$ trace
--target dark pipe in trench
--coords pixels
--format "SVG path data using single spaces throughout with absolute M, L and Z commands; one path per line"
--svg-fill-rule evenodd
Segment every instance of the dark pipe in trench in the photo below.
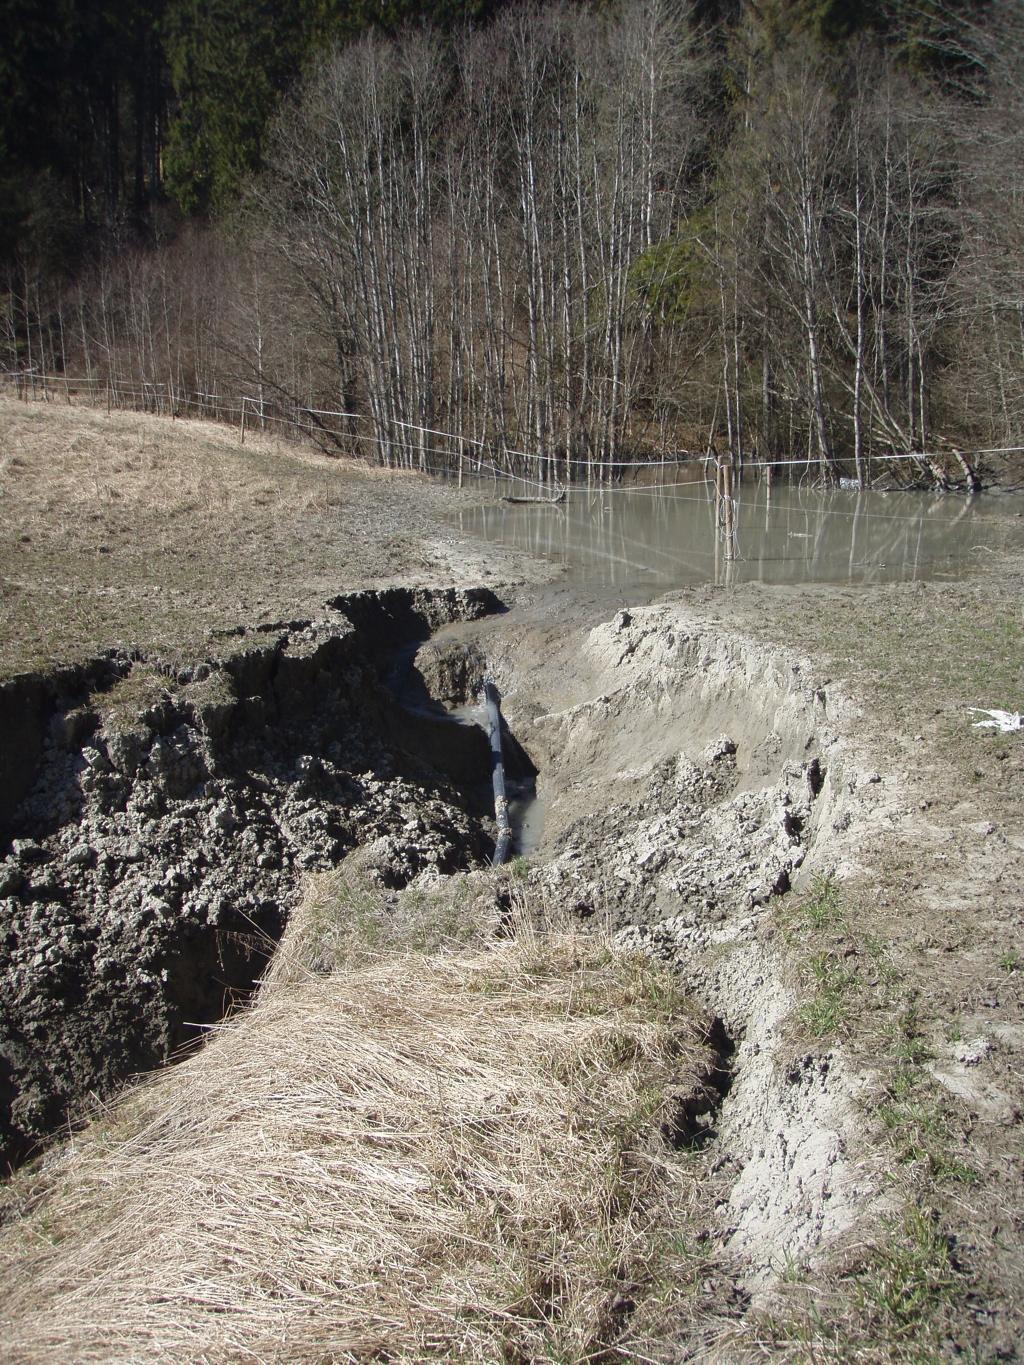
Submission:
M 483 690 L 485 721 L 491 756 L 495 819 L 497 828 L 497 840 L 492 859 L 492 866 L 502 866 L 508 859 L 511 847 L 512 835 L 506 791 L 501 731 L 500 694 L 492 680 L 485 678 Z

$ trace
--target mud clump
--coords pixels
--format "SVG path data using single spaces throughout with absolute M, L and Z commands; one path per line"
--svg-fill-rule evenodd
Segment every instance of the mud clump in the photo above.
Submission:
M 761 790 L 739 790 L 735 742 L 724 736 L 710 744 L 694 761 L 682 753 L 654 764 L 634 781 L 629 799 L 575 820 L 557 838 L 546 876 L 553 890 L 572 886 L 581 908 L 601 909 L 612 928 L 655 924 L 682 911 L 692 919 L 715 923 L 769 902 L 772 897 L 788 889 L 807 852 L 800 834 L 809 821 L 814 794 L 808 764 L 786 764 L 775 785 Z M 600 859 L 594 859 L 595 842 L 602 849 Z
M 449 706 L 461 705 L 475 701 L 481 690 L 487 667 L 485 656 L 474 643 L 465 644 L 459 641 L 432 640 L 426 643 L 417 653 L 415 662 L 426 692 L 434 701 Z
M 385 882 L 398 886 L 428 868 L 451 873 L 487 856 L 483 827 L 431 755 L 423 756 L 409 727 L 391 725 L 380 662 L 410 635 L 426 635 L 439 622 L 495 609 L 490 593 L 390 592 L 336 600 L 321 621 L 287 623 L 231 636 L 222 656 L 184 668 L 116 654 L 9 691 L 31 698 L 19 752 L 34 757 L 21 800 L 12 804 L 0 853 L 0 925 L 5 947 L 0 1044 L 0 1163 L 13 1163 L 66 1122 L 87 1096 L 107 1097 L 131 1074 L 164 1062 L 251 990 L 271 955 L 306 872 L 332 868 L 354 847 L 374 843 Z

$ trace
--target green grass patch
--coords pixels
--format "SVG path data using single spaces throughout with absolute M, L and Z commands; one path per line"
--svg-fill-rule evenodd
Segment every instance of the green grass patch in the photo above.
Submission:
M 919 1008 L 915 1000 L 906 1002 L 892 1020 L 889 1037 L 892 1071 L 886 1087 L 886 1094 L 877 1111 L 889 1144 L 899 1165 L 921 1167 L 935 1185 L 975 1184 L 981 1175 L 967 1158 L 963 1137 L 947 1104 L 924 1066 L 932 1054 L 921 1032 Z
M 845 1033 L 850 1025 L 853 996 L 859 984 L 859 973 L 830 952 L 814 953 L 807 963 L 804 975 L 812 983 L 813 993 L 797 1010 L 797 1018 L 803 1030 L 813 1039 L 821 1039 Z
M 522 855 L 517 855 L 511 859 L 507 865 L 507 874 L 513 881 L 522 882 L 528 880 L 530 864 L 527 858 Z
M 963 1284 L 952 1256 L 949 1240 L 942 1232 L 936 1215 L 924 1209 L 909 1205 L 899 1217 L 886 1221 L 886 1237 L 854 1279 L 855 1301 L 884 1340 L 901 1344 L 904 1359 L 933 1359 L 932 1350 L 939 1344 L 945 1319 L 958 1308 L 963 1296 Z M 904 1354 L 909 1345 L 912 1354 Z
M 810 1282 L 797 1273 L 782 1276 L 788 1307 L 764 1316 L 755 1329 L 760 1352 L 806 1365 L 864 1360 L 895 1365 L 922 1365 L 946 1358 L 950 1327 L 963 1315 L 967 1284 L 954 1256 L 952 1241 L 944 1232 L 937 1212 L 908 1200 L 899 1213 L 883 1220 L 879 1242 L 838 1282 Z
M 886 1097 L 878 1107 L 877 1114 L 897 1162 L 903 1166 L 920 1166 L 936 1185 L 974 1185 L 980 1180 L 980 1173 L 966 1158 L 963 1139 L 927 1074 L 910 1067 L 903 1067 L 895 1072 L 888 1085 Z
M 792 943 L 804 938 L 808 930 L 821 934 L 845 934 L 847 927 L 847 914 L 838 882 L 831 878 L 817 876 L 812 882 L 809 891 L 791 902 L 784 902 L 781 914 L 783 927 L 788 941 Z
M 851 1023 L 854 1000 L 861 982 L 857 947 L 850 934 L 848 907 L 840 886 L 833 878 L 817 877 L 808 892 L 785 905 L 780 914 L 782 932 L 788 946 L 798 949 L 797 968 L 803 1000 L 794 1014 L 800 1032 L 811 1039 L 820 1040 L 841 1035 L 847 1031 Z

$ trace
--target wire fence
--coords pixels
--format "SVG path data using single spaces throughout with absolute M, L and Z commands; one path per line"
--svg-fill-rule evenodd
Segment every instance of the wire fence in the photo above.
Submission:
M 681 484 L 714 484 L 725 458 L 738 474 L 757 473 L 770 478 L 777 471 L 802 471 L 815 478 L 822 470 L 815 457 L 779 459 L 721 457 L 712 448 L 701 452 L 681 450 L 652 458 L 603 459 L 519 449 L 501 436 L 449 430 L 382 412 L 355 412 L 304 405 L 277 392 L 226 394 L 162 382 L 44 373 L 34 369 L 0 371 L 0 383 L 21 400 L 85 404 L 92 407 L 144 412 L 176 419 L 193 417 L 238 427 L 241 444 L 255 431 L 268 431 L 381 466 L 414 471 L 448 479 L 487 478 L 551 495 L 563 489 L 655 493 L 677 490 Z M 869 472 L 888 465 L 916 471 L 946 457 L 947 452 L 894 452 L 873 454 L 867 462 Z M 969 457 L 1022 453 L 1024 447 L 999 447 L 959 452 Z M 857 487 L 855 479 L 843 477 L 839 486 Z M 659 471 L 653 482 L 646 471 Z

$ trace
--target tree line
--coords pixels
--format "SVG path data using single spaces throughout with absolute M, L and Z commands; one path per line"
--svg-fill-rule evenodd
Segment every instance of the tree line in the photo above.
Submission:
M 183 222 L 164 241 L 110 241 L 68 275 L 23 249 L 10 259 L 1 344 L 7 365 L 78 374 L 179 393 L 248 394 L 257 422 L 297 405 L 309 410 L 322 443 L 425 469 L 476 456 L 542 479 L 608 478 L 633 461 L 719 449 L 745 461 L 867 482 L 885 457 L 912 455 L 892 468 L 929 483 L 974 482 L 985 462 L 976 452 L 1022 444 L 1024 420 L 1024 23 L 1014 0 L 993 0 L 980 11 L 937 9 L 931 26 L 913 33 L 891 6 L 876 24 L 855 23 L 840 5 L 739 4 L 727 19 L 666 0 L 627 0 L 613 7 L 555 4 L 504 7 L 484 23 L 418 25 L 317 49 L 259 137 L 259 152 L 214 223 Z

